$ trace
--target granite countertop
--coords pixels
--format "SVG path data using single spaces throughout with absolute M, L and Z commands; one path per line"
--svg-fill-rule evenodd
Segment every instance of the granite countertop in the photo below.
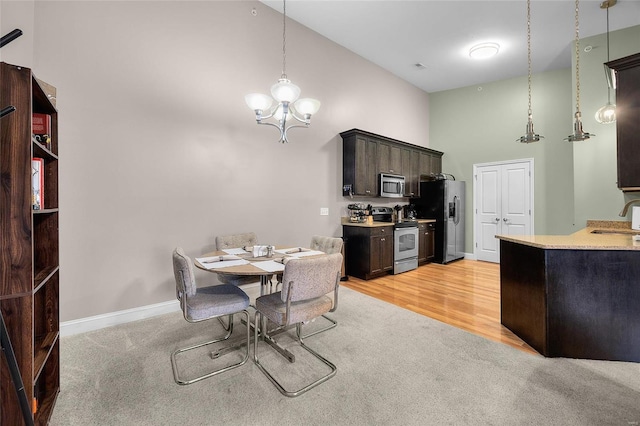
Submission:
M 640 231 L 632 230 L 630 222 L 622 221 L 600 221 L 588 220 L 586 228 L 569 235 L 541 235 L 519 236 L 496 235 L 499 239 L 545 249 L 602 250 L 640 250 L 640 241 L 634 241 L 633 237 L 640 234 Z
M 393 226 L 395 222 L 374 222 L 370 224 L 366 222 L 350 222 L 348 217 L 342 217 L 342 225 L 350 226 L 363 227 L 371 227 L 369 228 L 378 227 Z M 415 219 L 419 223 L 434 223 L 437 221 L 434 219 Z

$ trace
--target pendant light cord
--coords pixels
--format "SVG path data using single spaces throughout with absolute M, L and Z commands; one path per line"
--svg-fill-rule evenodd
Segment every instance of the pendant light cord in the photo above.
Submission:
M 607 33 L 606 32 L 607 38 L 607 62 L 611 61 L 610 60 L 610 52 L 609 31 L 609 10 L 610 6 L 607 2 L 606 13 L 606 15 Z M 610 93 L 611 91 L 609 85 L 607 87 L 608 99 L 608 103 L 609 105 L 611 100 Z
M 575 39 L 576 61 L 576 114 L 580 113 L 580 91 L 579 68 L 579 62 L 580 58 L 579 51 L 579 0 L 575 0 Z
M 532 79 L 531 74 L 531 29 L 530 16 L 531 18 L 530 9 L 530 0 L 527 0 L 527 43 L 528 53 L 527 51 L 528 59 L 528 117 L 532 116 L 532 103 L 531 88 L 532 82 L 531 84 Z
M 283 57 L 282 70 L 282 74 L 281 78 L 286 79 L 287 79 L 286 72 L 286 0 L 283 0 L 283 38 L 282 51 Z

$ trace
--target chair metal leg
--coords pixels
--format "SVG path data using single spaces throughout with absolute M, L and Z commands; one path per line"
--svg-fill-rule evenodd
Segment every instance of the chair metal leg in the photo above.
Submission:
M 302 336 L 302 338 L 307 338 L 336 327 L 337 325 L 337 321 L 325 315 L 322 315 L 322 317 L 329 321 L 331 324 L 326 327 L 323 328 L 310 333 Z
M 229 324 L 225 325 L 222 319 L 223 318 L 222 316 L 218 317 L 217 316 L 218 320 L 223 327 L 225 331 L 229 331 L 232 332 L 233 322 L 233 315 L 229 315 L 228 318 L 228 323 Z
M 288 397 L 296 397 L 304 393 L 322 383 L 328 380 L 336 374 L 337 368 L 335 365 L 309 347 L 304 344 L 301 334 L 301 328 L 300 324 L 296 324 L 296 332 L 300 346 L 330 368 L 331 370 L 328 374 L 301 388 L 295 391 L 290 391 L 285 389 L 269 372 L 259 361 L 258 356 L 258 344 L 257 327 L 254 332 L 254 363 L 276 387 L 282 394 Z M 256 316 L 255 321 L 257 325 L 259 312 L 256 312 Z
M 171 355 L 172 368 L 175 382 L 180 385 L 184 385 L 191 384 L 227 371 L 245 364 L 248 359 L 249 355 L 250 329 L 250 321 L 249 312 L 245 310 L 241 311 L 246 317 L 246 350 L 242 361 L 213 371 L 204 375 L 189 380 L 180 378 L 176 358 L 178 354 L 208 345 L 226 340 L 229 338 L 233 329 L 233 324 L 232 315 L 229 324 L 229 329 L 223 338 L 213 340 L 183 348 L 174 351 Z

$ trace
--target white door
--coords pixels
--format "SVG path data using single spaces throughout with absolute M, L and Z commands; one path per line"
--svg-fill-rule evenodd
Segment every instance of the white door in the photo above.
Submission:
M 498 235 L 530 235 L 533 231 L 532 167 L 533 159 L 509 162 L 474 165 L 474 221 L 475 227 L 474 240 L 476 259 L 499 263 L 499 240 L 494 237 Z

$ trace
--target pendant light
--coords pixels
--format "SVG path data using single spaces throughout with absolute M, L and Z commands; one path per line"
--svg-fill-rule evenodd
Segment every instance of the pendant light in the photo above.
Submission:
M 531 81 L 532 80 L 531 75 L 532 71 L 531 62 L 531 27 L 530 23 L 531 19 L 530 8 L 530 0 L 527 0 L 527 40 L 528 74 L 528 118 L 525 135 L 516 140 L 522 143 L 527 143 L 536 142 L 545 137 L 535 134 L 532 118 L 532 111 L 531 100 L 532 96 Z
M 574 117 L 574 133 L 563 140 L 571 142 L 586 140 L 596 135 L 583 131 L 580 108 L 580 91 L 579 68 L 579 0 L 575 0 L 575 42 L 576 64 L 576 111 Z
M 616 119 L 616 105 L 611 103 L 611 89 L 614 81 L 610 78 L 612 75 L 612 70 L 604 63 L 604 69 L 607 82 L 607 104 L 600 108 L 595 114 L 595 118 L 598 123 L 605 124 L 615 123 Z M 606 34 L 607 38 L 607 62 L 610 62 L 609 31 L 609 8 L 613 6 L 617 3 L 617 0 L 607 0 L 601 3 L 600 8 L 606 9 L 606 18 L 607 30 Z
M 311 116 L 318 111 L 320 104 L 319 100 L 308 98 L 298 99 L 300 92 L 300 88 L 292 83 L 286 75 L 286 0 L 283 0 L 283 17 L 282 60 L 282 73 L 278 82 L 271 87 L 272 97 L 257 93 L 252 93 L 245 96 L 246 103 L 255 113 L 257 123 L 272 126 L 278 128 L 280 132 L 279 142 L 288 142 L 287 131 L 295 127 L 309 127 Z M 287 126 L 287 121 L 290 117 L 303 124 Z M 275 123 L 263 121 L 271 118 L 275 119 Z

